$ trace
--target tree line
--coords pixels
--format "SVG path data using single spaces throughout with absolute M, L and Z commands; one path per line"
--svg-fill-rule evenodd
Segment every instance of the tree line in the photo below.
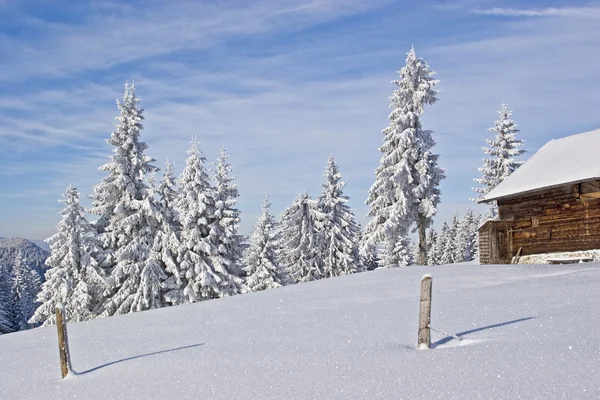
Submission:
M 369 221 L 364 230 L 359 226 L 343 192 L 345 184 L 334 158 L 330 156 L 325 169 L 322 193 L 314 199 L 307 193 L 301 193 L 277 220 L 271 213 L 269 199 L 265 197 L 261 213 L 248 240 L 239 234 L 240 212 L 237 206 L 239 193 L 225 147 L 210 169 L 196 139 L 190 143 L 183 171 L 176 178 L 172 163 L 167 161 L 159 179 L 155 160 L 145 153 L 149 146 L 141 140 L 143 113 L 134 85 L 126 83 L 124 96 L 117 104 L 120 113 L 108 143 L 113 149 L 110 161 L 98 168 L 107 174 L 93 189 L 91 209 L 86 210 L 80 204 L 80 191 L 68 185 L 61 201 L 64 205 L 56 234 L 47 240 L 51 248 L 45 280 L 37 296 L 35 312 L 30 313 L 29 324 L 54 324 L 54 307 L 64 305 L 69 321 L 79 321 L 229 296 L 384 267 L 395 267 L 414 264 L 435 265 L 474 260 L 477 256 L 476 229 L 482 218 L 469 209 L 461 219 L 456 215 L 437 232 L 431 227 L 442 197 L 439 187 L 447 172 L 438 165 L 439 155 L 434 153 L 434 131 L 422 128 L 421 117 L 426 107 L 438 102 L 434 72 L 411 48 L 397 80 L 390 101 L 389 125 L 384 129 L 381 161 L 367 199 Z M 514 158 L 523 152 L 507 107 L 504 103 L 498 120 L 492 129 L 497 136 L 488 142 L 481 178 L 475 181 L 484 187 L 474 189 L 481 197 L 519 166 Z M 410 232 L 419 233 L 417 246 L 411 245 Z M 95 222 L 88 221 L 87 214 L 95 215 Z M 495 216 L 493 205 L 489 216 Z

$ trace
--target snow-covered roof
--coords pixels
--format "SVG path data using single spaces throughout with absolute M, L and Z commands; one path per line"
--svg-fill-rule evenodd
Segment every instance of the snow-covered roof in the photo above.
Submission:
M 574 135 L 559 139 L 553 139 L 546 144 L 520 167 L 492 190 L 479 202 L 485 202 L 505 197 L 541 189 L 548 188 L 600 178 L 600 160 L 597 153 L 600 148 L 600 129 Z

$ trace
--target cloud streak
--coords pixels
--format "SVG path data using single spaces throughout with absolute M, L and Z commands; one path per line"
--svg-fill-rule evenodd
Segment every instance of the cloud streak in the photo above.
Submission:
M 562 7 L 534 8 L 530 9 L 524 8 L 507 8 L 493 7 L 495 8 L 483 9 L 473 9 L 469 11 L 474 14 L 499 16 L 514 17 L 580 17 L 595 18 L 600 16 L 600 8 L 590 7 Z

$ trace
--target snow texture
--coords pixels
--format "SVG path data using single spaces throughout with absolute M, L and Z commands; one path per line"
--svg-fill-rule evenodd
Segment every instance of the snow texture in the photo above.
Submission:
M 67 325 L 74 373 L 61 381 L 55 327 L 46 327 L 0 336 L 0 397 L 4 399 L 198 399 L 292 399 L 443 399 L 447 400 L 490 399 L 600 399 L 598 326 L 600 322 L 597 291 L 600 286 L 600 263 L 563 266 L 533 265 L 414 267 L 378 270 L 226 298 Z M 448 337 L 432 330 L 432 345 L 429 351 L 416 351 L 420 280 L 427 272 L 433 276 L 432 327 L 449 333 Z M 461 342 L 449 336 L 454 333 L 464 338 Z

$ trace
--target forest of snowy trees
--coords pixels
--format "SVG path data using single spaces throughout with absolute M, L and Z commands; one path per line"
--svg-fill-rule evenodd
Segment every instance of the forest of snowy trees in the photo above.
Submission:
M 441 197 L 439 186 L 446 173 L 438 164 L 433 131 L 425 129 L 421 123 L 421 115 L 438 101 L 434 73 L 413 49 L 407 54 L 406 64 L 399 72 L 390 101 L 389 125 L 382 132 L 381 160 L 366 202 L 370 208 L 368 225 L 362 229 L 348 203 L 341 171 L 333 156 L 326 161 L 321 192 L 314 198 L 308 193 L 300 193 L 278 218 L 273 215 L 268 197 L 264 199 L 261 213 L 248 240 L 239 233 L 240 211 L 236 206 L 240 195 L 226 149 L 222 148 L 216 161 L 209 166 L 197 141 L 191 140 L 183 171 L 177 177 L 170 161 L 160 172 L 142 139 L 144 112 L 133 84 L 126 84 L 123 99 L 117 102 L 119 112 L 113 132 L 107 142 L 113 148 L 109 162 L 99 167 L 106 175 L 91 191 L 92 206 L 88 211 L 80 205 L 81 191 L 69 184 L 62 198 L 63 207 L 56 234 L 47 240 L 51 247 L 44 280 L 20 261 L 11 266 L 0 266 L 0 332 L 4 333 L 42 324 L 54 324 L 54 308 L 62 303 L 71 322 L 212 299 L 371 270 L 380 267 L 396 267 L 410 265 L 439 265 L 477 260 L 477 226 L 486 218 L 494 216 L 494 208 L 484 217 L 469 209 L 445 222 L 437 232 L 432 225 Z M 517 129 L 505 104 L 493 129 L 497 138 L 488 141 L 481 179 L 475 181 L 484 187 L 473 189 L 482 196 L 520 165 L 513 158 L 523 153 L 515 136 Z M 410 236 L 416 233 L 417 243 Z

